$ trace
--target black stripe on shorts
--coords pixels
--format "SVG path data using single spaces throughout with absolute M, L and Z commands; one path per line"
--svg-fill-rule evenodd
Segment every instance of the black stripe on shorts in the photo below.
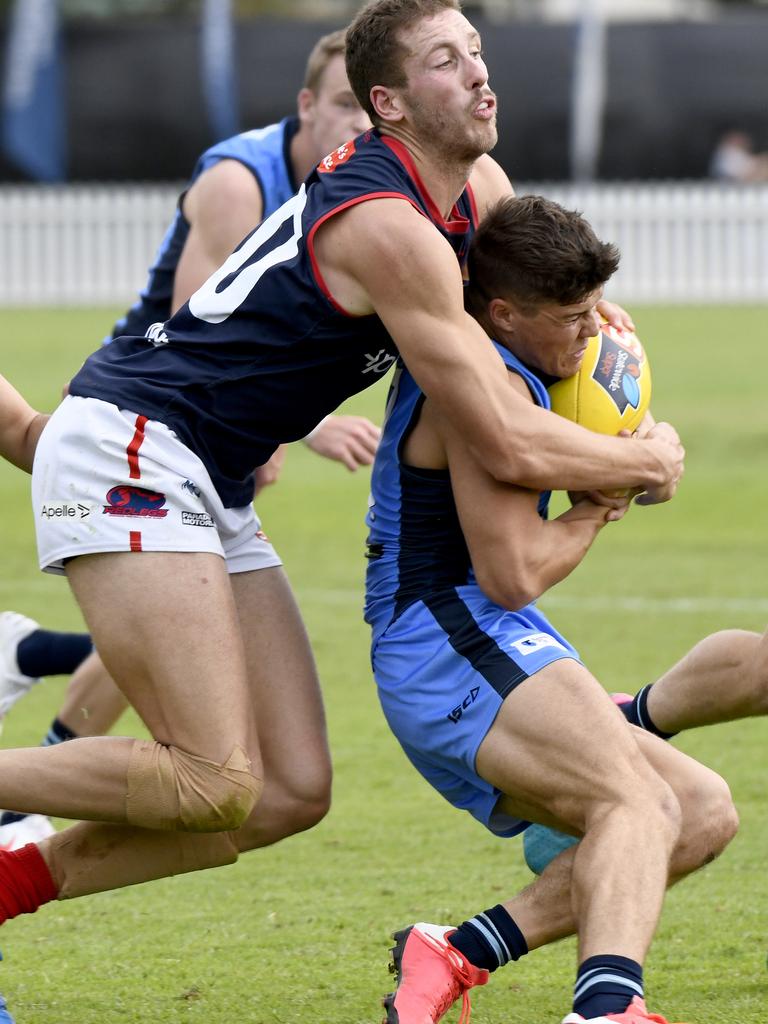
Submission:
M 449 642 L 456 652 L 468 660 L 475 670 L 504 698 L 518 685 L 528 677 L 528 673 L 486 633 L 482 630 L 465 603 L 454 589 L 427 597 L 423 602 L 447 635 Z

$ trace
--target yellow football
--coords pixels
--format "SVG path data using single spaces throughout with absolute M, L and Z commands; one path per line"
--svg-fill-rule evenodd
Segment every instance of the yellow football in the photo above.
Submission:
M 619 332 L 607 324 L 603 324 L 598 335 L 590 339 L 580 369 L 575 375 L 558 381 L 549 388 L 552 411 L 593 431 L 608 434 L 615 434 L 624 429 L 635 432 L 649 408 L 651 396 L 651 371 L 643 346 L 633 333 Z

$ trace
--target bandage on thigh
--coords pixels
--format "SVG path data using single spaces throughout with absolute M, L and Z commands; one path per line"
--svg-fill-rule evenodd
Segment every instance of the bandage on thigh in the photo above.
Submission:
M 236 745 L 226 763 L 221 764 L 154 741 L 136 741 L 132 750 L 127 773 L 126 816 L 128 824 L 144 828 L 196 832 L 221 832 L 237 829 L 247 818 L 260 796 L 263 783 L 251 773 L 251 761 L 242 747 Z

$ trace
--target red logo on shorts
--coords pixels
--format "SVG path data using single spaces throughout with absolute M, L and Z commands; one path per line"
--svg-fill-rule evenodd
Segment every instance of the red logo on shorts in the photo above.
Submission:
M 336 167 L 345 162 L 355 153 L 355 146 L 354 139 L 344 144 L 323 158 L 317 168 L 319 173 L 328 173 L 333 171 Z
M 162 508 L 166 501 L 165 494 L 129 485 L 122 485 L 111 488 L 105 497 L 108 503 L 103 509 L 104 514 L 120 516 L 162 518 L 167 516 L 168 510 Z

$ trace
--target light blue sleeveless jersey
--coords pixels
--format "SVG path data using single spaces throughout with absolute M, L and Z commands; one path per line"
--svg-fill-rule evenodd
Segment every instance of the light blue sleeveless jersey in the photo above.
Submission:
M 453 499 L 448 471 L 420 469 L 403 464 L 401 457 L 402 449 L 418 418 L 425 397 L 405 367 L 400 364 L 390 390 L 382 436 L 372 473 L 371 502 L 366 521 L 369 531 L 368 537 L 365 618 L 373 627 L 373 640 L 412 603 L 434 593 L 473 582 L 474 575 Z M 550 408 L 549 394 L 543 382 L 503 345 L 493 342 L 508 368 L 523 377 L 536 404 L 546 409 Z M 543 492 L 539 501 L 539 513 L 546 518 L 550 492 Z

